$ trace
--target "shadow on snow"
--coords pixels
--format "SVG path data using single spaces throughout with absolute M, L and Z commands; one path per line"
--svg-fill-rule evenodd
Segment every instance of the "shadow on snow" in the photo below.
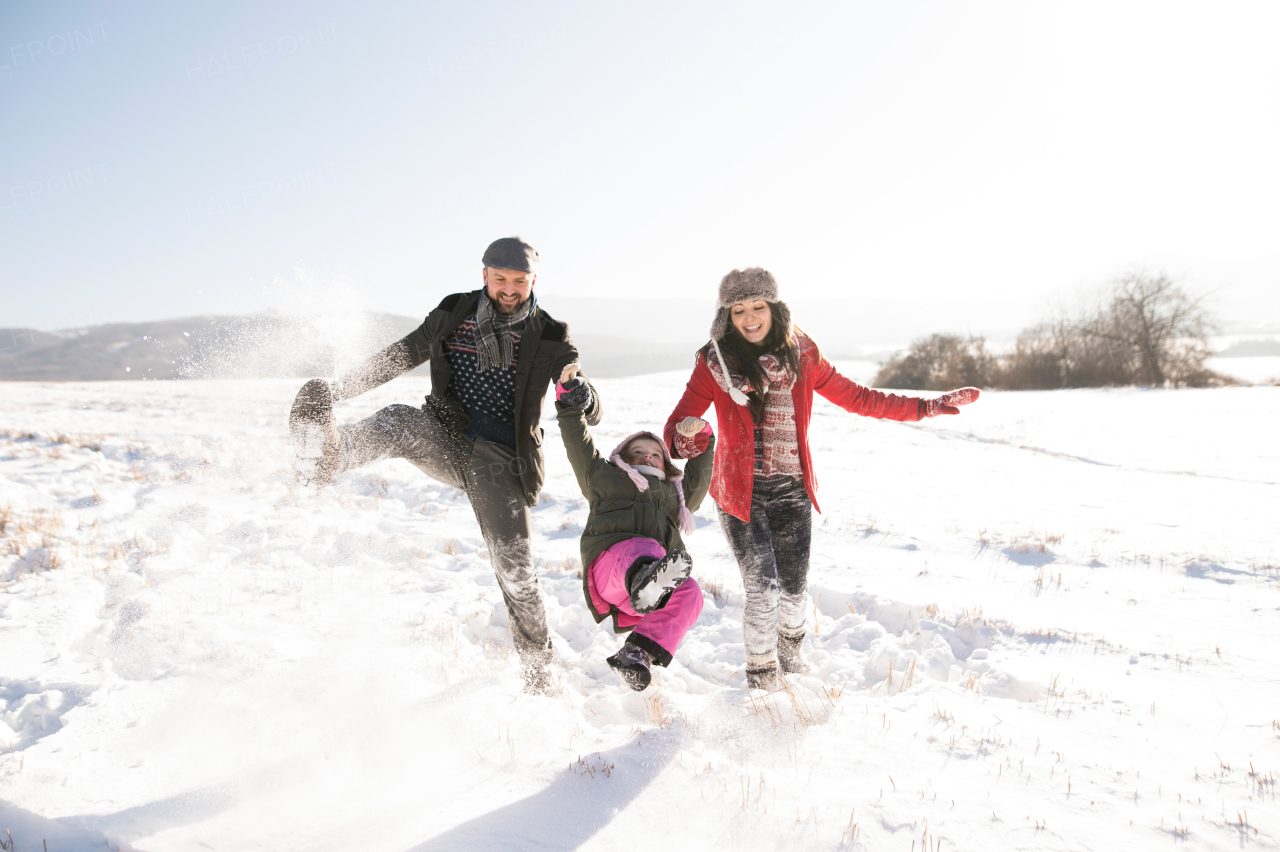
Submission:
M 604 828 L 652 782 L 678 752 L 675 744 L 669 740 L 665 742 L 638 742 L 598 755 L 597 762 L 613 767 L 608 775 L 599 770 L 590 776 L 566 769 L 545 789 L 524 799 L 474 818 L 405 851 L 410 852 L 440 852 L 464 849 L 474 852 L 478 850 L 570 850 L 579 848 Z

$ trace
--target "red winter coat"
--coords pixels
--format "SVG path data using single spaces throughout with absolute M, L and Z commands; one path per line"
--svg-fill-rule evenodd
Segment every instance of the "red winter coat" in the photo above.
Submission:
M 754 471 L 754 423 L 748 408 L 736 403 L 716 381 L 707 365 L 705 353 L 700 352 L 684 394 L 665 424 L 664 437 L 673 455 L 678 457 L 674 448 L 675 425 L 688 416 L 701 417 L 712 404 L 716 406 L 717 444 L 709 494 L 723 510 L 745 522 L 749 523 Z M 919 419 L 919 398 L 884 393 L 864 387 L 838 373 L 825 357 L 819 356 L 816 347 L 811 346 L 801 352 L 799 376 L 792 389 L 800 460 L 805 488 L 816 509 L 817 480 L 814 473 L 807 436 L 815 390 L 830 401 L 850 412 L 875 418 L 914 422 Z

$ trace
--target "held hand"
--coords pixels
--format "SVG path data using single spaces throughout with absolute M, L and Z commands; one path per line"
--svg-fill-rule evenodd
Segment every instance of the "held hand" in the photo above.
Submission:
M 705 452 L 708 448 L 713 431 L 709 423 L 697 417 L 687 417 L 676 426 L 676 434 L 673 441 L 676 452 L 681 457 L 687 459 L 693 459 Z
M 933 399 L 923 400 L 924 409 L 923 410 L 922 419 L 942 415 L 958 415 L 960 411 L 958 406 L 968 405 L 976 401 L 980 395 L 980 389 L 973 387 L 967 387 L 949 392 Z
M 576 362 L 566 366 L 562 372 L 561 377 L 556 386 L 556 399 L 559 404 L 586 411 L 591 406 L 593 399 L 590 387 L 585 380 L 578 375 L 580 368 Z
M 709 429 L 708 422 L 700 418 L 690 416 L 681 421 L 676 427 L 677 431 L 682 435 L 689 437 L 693 437 L 705 429 Z

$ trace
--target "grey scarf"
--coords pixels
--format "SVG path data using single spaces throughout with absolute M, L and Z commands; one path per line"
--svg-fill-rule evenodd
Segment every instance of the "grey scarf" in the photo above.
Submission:
M 529 298 L 511 314 L 504 314 L 496 309 L 495 303 L 488 297 L 487 292 L 482 292 L 476 315 L 477 330 L 478 372 L 483 373 L 492 368 L 507 369 L 513 360 L 513 333 L 522 331 L 525 320 L 536 310 L 536 296 L 531 292 Z

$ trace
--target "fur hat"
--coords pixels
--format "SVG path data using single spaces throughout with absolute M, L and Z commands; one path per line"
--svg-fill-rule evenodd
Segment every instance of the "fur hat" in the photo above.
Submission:
M 718 308 L 711 329 L 711 340 L 722 340 L 730 328 L 729 310 L 736 304 L 759 299 L 769 302 L 773 308 L 773 321 L 782 324 L 782 329 L 789 337 L 791 329 L 791 317 L 789 309 L 779 298 L 777 281 L 770 272 L 760 267 L 753 267 L 744 269 L 735 269 L 723 277 L 719 290 Z
M 651 431 L 640 431 L 625 438 L 612 452 L 609 457 L 610 462 L 625 472 L 640 492 L 648 491 L 649 483 L 641 473 L 622 459 L 620 454 L 629 443 L 637 438 L 649 438 L 662 447 L 665 462 L 668 468 L 673 467 L 671 456 L 665 442 Z M 669 476 L 667 480 L 675 487 L 680 507 L 678 521 L 681 532 L 687 535 L 692 533 L 695 528 L 693 516 L 686 506 L 682 485 L 683 473 Z

